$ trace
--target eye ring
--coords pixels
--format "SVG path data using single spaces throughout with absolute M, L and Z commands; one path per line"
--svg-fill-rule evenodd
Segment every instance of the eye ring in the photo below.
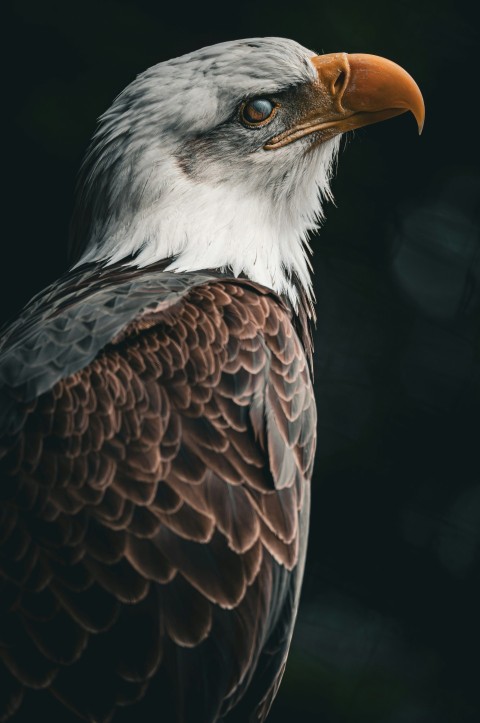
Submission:
M 278 104 L 266 97 L 257 97 L 246 100 L 241 104 L 239 112 L 240 119 L 243 124 L 250 128 L 256 128 L 264 126 L 270 123 L 276 115 L 278 108 Z

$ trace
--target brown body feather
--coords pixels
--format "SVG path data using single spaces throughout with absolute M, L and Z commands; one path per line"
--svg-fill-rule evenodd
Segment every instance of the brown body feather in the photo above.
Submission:
M 91 361 L 36 395 L 20 391 L 31 387 L 31 379 L 4 385 L 17 422 L 7 428 L 0 446 L 0 721 L 29 721 L 43 713 L 51 720 L 124 721 L 132 720 L 193 723 L 264 720 L 282 674 L 293 625 L 303 569 L 308 520 L 309 490 L 315 443 L 315 406 L 305 353 L 286 308 L 275 295 L 249 282 L 193 275 L 180 294 L 151 292 L 139 311 L 98 350 Z M 89 299 L 112 284 L 112 300 L 121 288 L 111 271 L 81 281 L 70 298 L 64 290 L 55 300 L 56 344 L 69 329 L 60 330 L 72 297 Z M 91 343 L 85 335 L 73 341 L 80 348 Z M 16 357 L 36 347 L 27 340 Z

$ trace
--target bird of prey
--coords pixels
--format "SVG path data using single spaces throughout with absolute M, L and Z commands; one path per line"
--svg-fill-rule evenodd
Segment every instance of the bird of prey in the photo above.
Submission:
M 425 113 L 421 93 L 412 78 L 396 64 L 376 56 L 344 53 L 317 55 L 288 39 L 264 38 L 221 43 L 157 65 L 135 78 L 101 118 L 81 171 L 71 234 L 72 266 L 68 273 L 38 295 L 3 332 L 0 353 L 0 721 L 18 721 L 202 723 L 264 721 L 282 678 L 296 615 L 305 559 L 309 511 L 309 490 L 316 439 L 314 398 L 309 367 L 312 351 L 309 326 L 314 311 L 307 236 L 320 220 L 341 133 L 412 110 L 421 129 Z

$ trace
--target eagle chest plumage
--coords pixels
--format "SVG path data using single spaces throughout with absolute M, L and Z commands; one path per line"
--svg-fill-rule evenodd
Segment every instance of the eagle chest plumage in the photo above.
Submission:
M 264 720 L 282 673 L 295 617 L 304 562 L 311 475 L 315 444 L 315 405 L 305 352 L 286 307 L 273 292 L 249 281 L 203 273 L 159 273 L 158 269 L 97 269 L 86 266 L 45 291 L 5 334 L 0 359 L 0 500 L 0 720 L 30 721 L 45 713 L 51 720 L 128 721 L 134 709 L 136 719 L 192 722 Z

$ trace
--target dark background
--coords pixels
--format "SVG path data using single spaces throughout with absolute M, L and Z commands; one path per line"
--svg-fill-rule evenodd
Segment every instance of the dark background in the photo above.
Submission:
M 313 487 L 312 529 L 302 605 L 286 678 L 269 720 L 333 723 L 477 723 L 480 719 L 480 582 L 479 578 L 480 508 L 479 420 L 480 402 L 480 189 L 477 96 L 479 67 L 473 11 L 452 0 L 387 2 L 378 0 L 231 2 L 218 5 L 134 2 L 23 2 L 11 3 L 12 14 L 3 27 L 10 51 L 2 74 L 3 116 L 11 126 L 3 135 L 2 172 L 7 201 L 3 218 L 1 316 L 6 320 L 37 291 L 66 269 L 66 240 L 76 172 L 98 116 L 124 86 L 149 65 L 208 44 L 233 38 L 267 35 L 289 36 L 318 52 L 365 52 L 388 56 L 410 71 L 424 92 L 427 113 L 424 135 L 418 139 L 413 116 L 405 116 L 359 131 L 344 142 L 334 187 L 336 204 L 327 208 L 327 221 L 313 245 L 319 323 L 316 334 L 315 380 L 319 413 L 319 447 Z

